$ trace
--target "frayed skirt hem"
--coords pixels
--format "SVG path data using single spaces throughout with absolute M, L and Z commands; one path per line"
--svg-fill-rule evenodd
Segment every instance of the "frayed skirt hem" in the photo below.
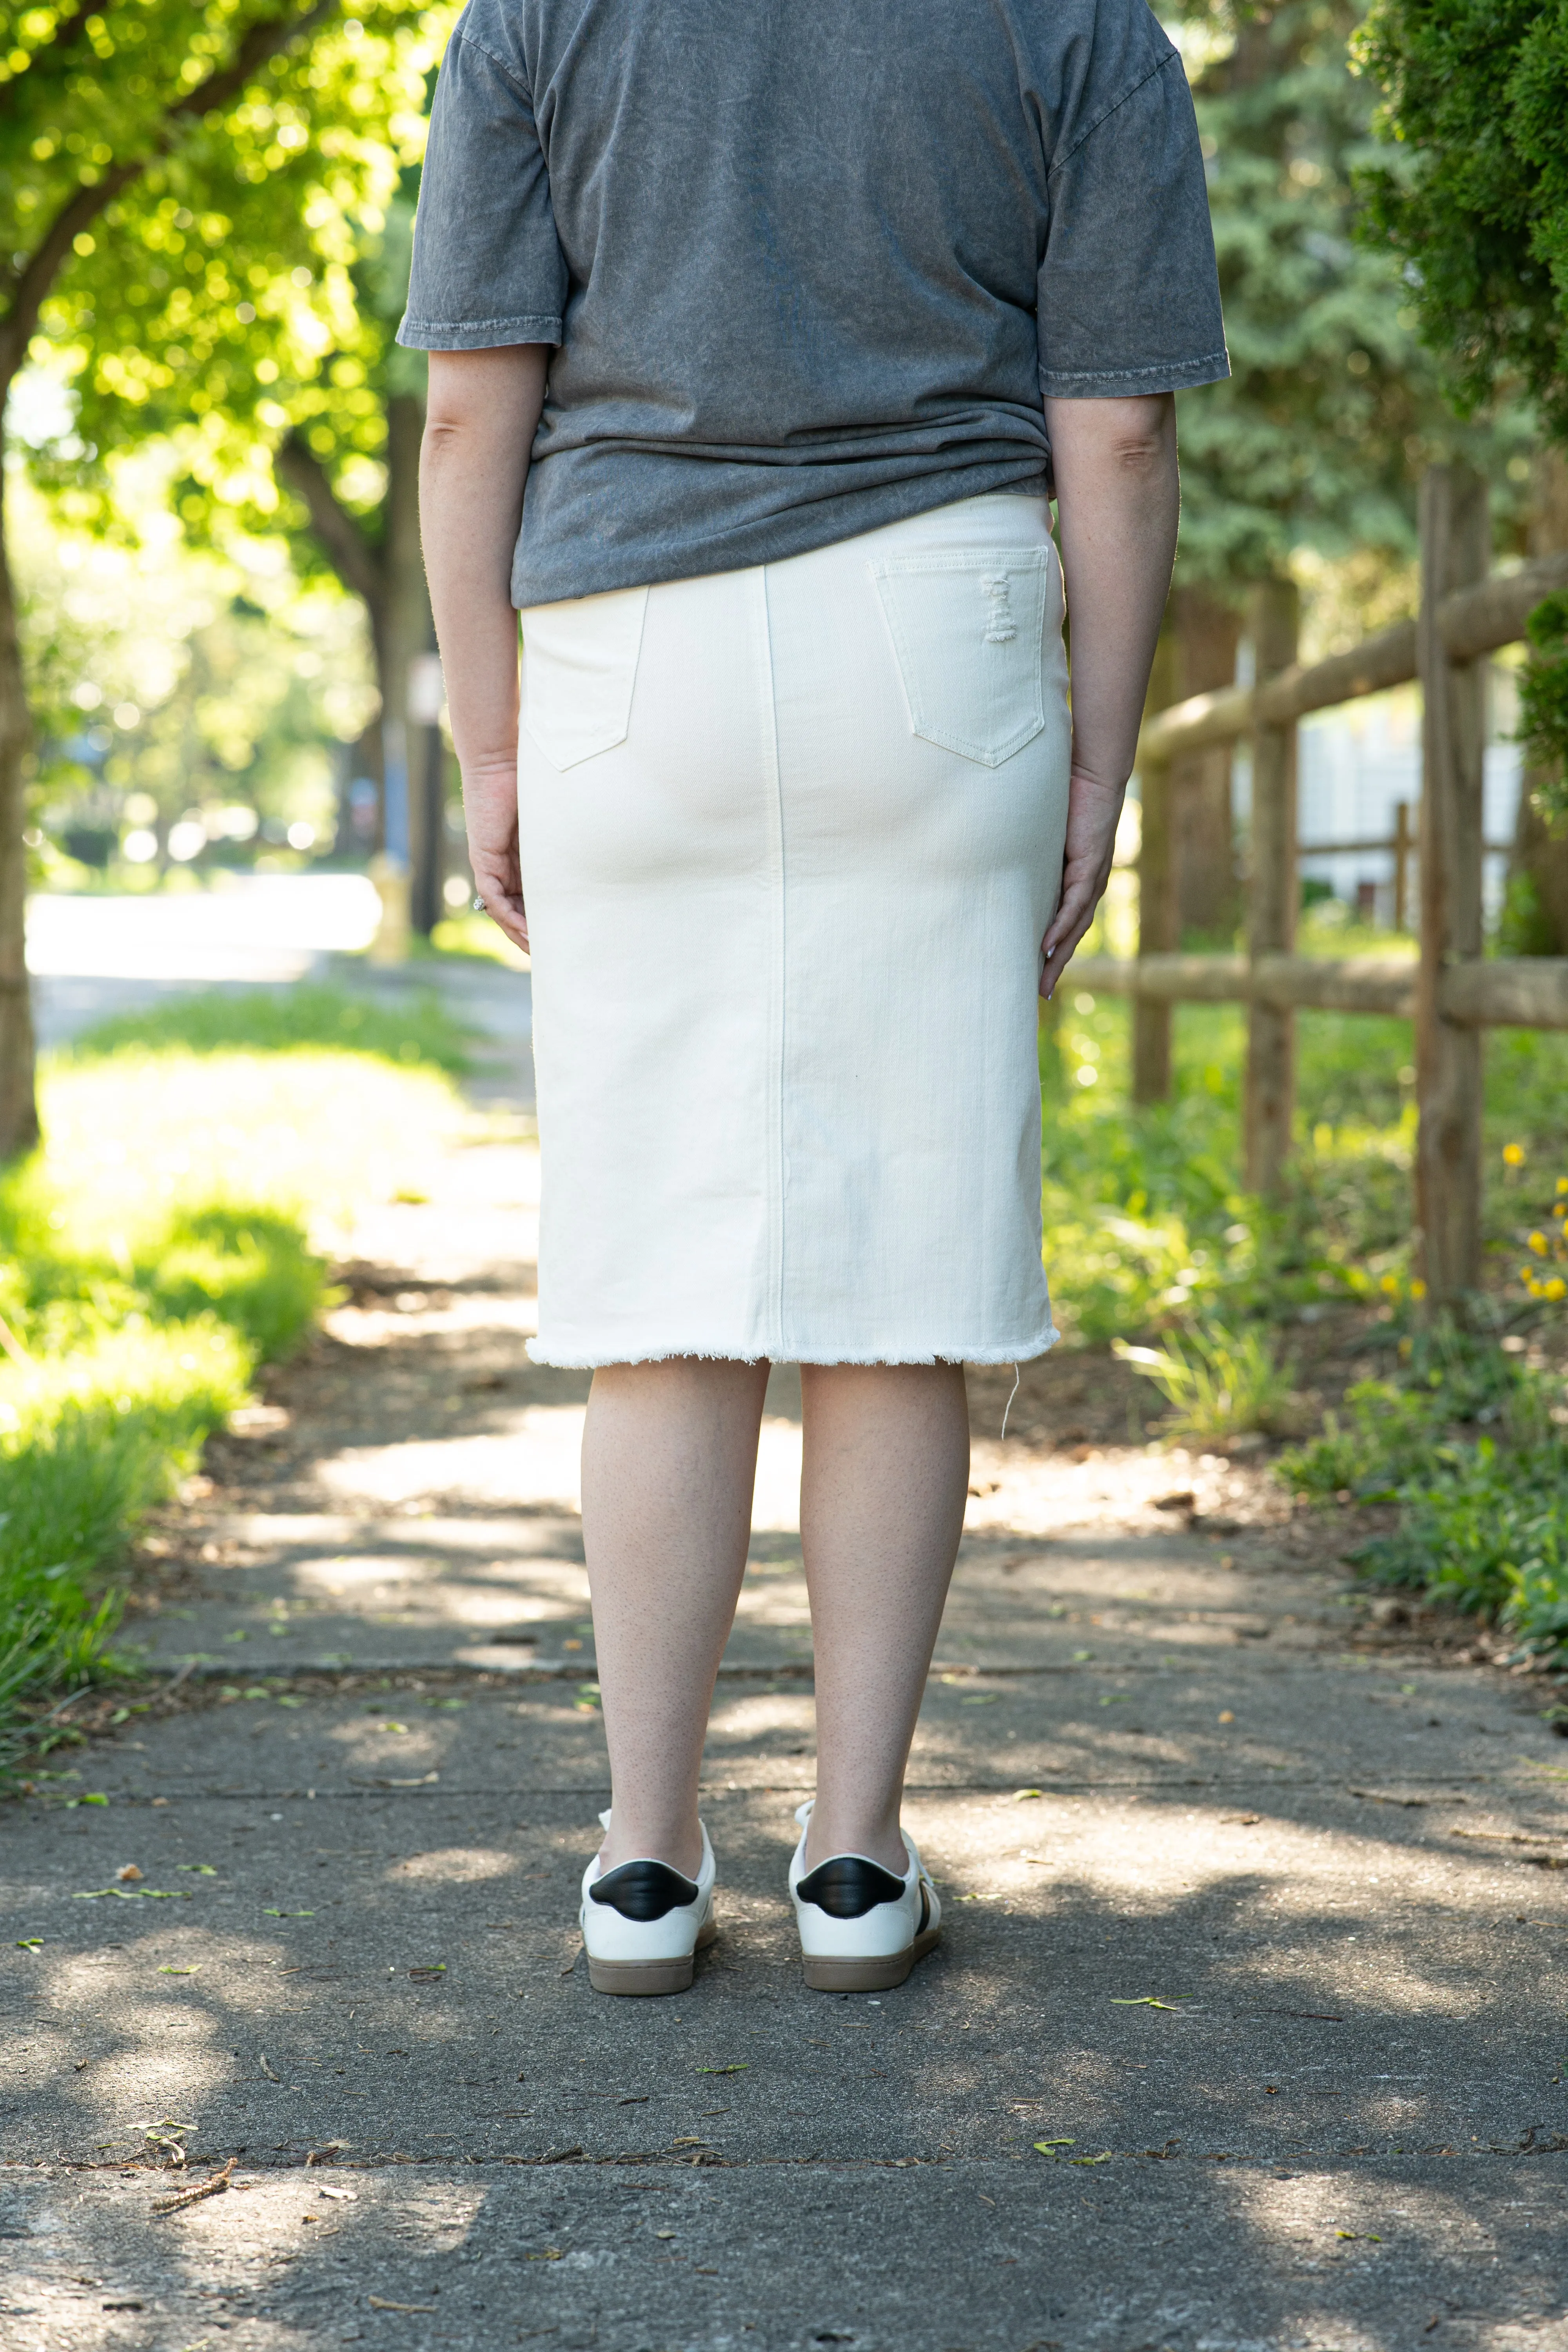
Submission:
M 526 1350 L 532 1363 L 550 1369 L 587 1370 L 681 1360 L 753 1363 L 763 1360 L 801 1365 L 898 1366 L 960 1362 L 979 1365 L 1015 1365 L 1041 1357 L 1057 1344 L 1061 1335 L 1052 1326 L 1018 1342 L 974 1347 L 960 1345 L 924 1351 L 802 1350 L 782 1346 L 775 1353 L 755 1349 L 674 1344 L 621 1348 L 605 1351 L 560 1350 L 541 1340 L 529 1340 Z

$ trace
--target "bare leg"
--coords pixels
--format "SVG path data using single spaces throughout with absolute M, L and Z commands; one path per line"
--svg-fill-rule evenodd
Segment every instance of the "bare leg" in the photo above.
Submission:
M 962 1529 L 969 1472 L 968 1404 L 961 1365 L 803 1368 L 805 1446 L 801 1523 L 816 1648 L 817 1797 L 808 1833 L 808 1864 L 844 1853 L 860 1853 L 902 1874 L 907 1866 L 899 1827 L 903 1775 Z
M 731 1623 L 748 1549 L 758 1440 L 768 1364 L 679 1359 L 601 1369 L 594 1376 L 583 1444 L 583 1521 L 614 1795 L 612 1824 L 601 1852 L 606 1871 L 631 1858 L 651 1856 L 691 1875 L 699 1867 L 698 1779 L 716 1672 Z

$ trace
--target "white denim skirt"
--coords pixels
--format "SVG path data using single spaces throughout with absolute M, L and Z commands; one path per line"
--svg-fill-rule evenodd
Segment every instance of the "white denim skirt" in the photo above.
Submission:
M 574 1368 L 683 1356 L 822 1363 L 1005 1362 L 1041 1354 L 1055 1339 L 1042 1262 L 1037 997 L 1042 938 L 1059 893 L 1070 759 L 1060 574 L 1044 499 L 995 493 L 773 564 L 525 610 L 519 793 L 521 867 L 531 942 L 542 1192 L 537 1362 Z

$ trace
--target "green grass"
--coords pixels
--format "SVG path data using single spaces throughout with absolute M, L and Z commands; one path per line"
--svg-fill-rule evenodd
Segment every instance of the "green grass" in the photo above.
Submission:
M 1486 1072 L 1486 1309 L 1479 1333 L 1425 1325 L 1415 1292 L 1412 1170 L 1415 1136 L 1411 1024 L 1321 1013 L 1298 1016 L 1298 1143 L 1291 1191 L 1268 1213 L 1240 1185 L 1244 1022 L 1234 1007 L 1180 1007 L 1174 1024 L 1174 1099 L 1141 1112 L 1127 1104 L 1129 1007 L 1073 988 L 1069 975 L 1059 1012 L 1042 1032 L 1046 1256 L 1058 1318 L 1071 1339 L 1133 1343 L 1173 1408 L 1166 1430 L 1215 1442 L 1245 1427 L 1276 1425 L 1288 1402 L 1288 1328 L 1304 1307 L 1352 1301 L 1368 1310 L 1367 1340 L 1387 1357 L 1388 1378 L 1358 1383 L 1328 1414 L 1317 1438 L 1286 1454 L 1280 1468 L 1299 1491 L 1331 1509 L 1338 1498 L 1393 1505 L 1394 1528 L 1357 1561 L 1368 1578 L 1408 1583 L 1494 1618 L 1529 1645 L 1568 1654 L 1568 1402 L 1559 1360 L 1568 1352 L 1568 1316 L 1549 1291 L 1568 1264 L 1559 1181 L 1568 1176 L 1568 1036 L 1503 1031 L 1488 1037 Z
M 441 919 L 435 927 L 427 942 L 416 937 L 412 949 L 416 961 L 427 958 L 499 962 L 517 971 L 528 969 L 527 960 L 489 918 L 466 908 Z
M 1394 1526 L 1349 1556 L 1360 1572 L 1376 1583 L 1416 1588 L 1436 1599 L 1493 1619 L 1531 1652 L 1557 1653 L 1568 1639 L 1568 1435 L 1560 1423 L 1563 1380 L 1485 1341 L 1442 1325 L 1412 1348 L 1404 1380 L 1359 1382 L 1314 1442 L 1284 1456 L 1280 1471 L 1298 1491 L 1323 1503 L 1341 1499 L 1395 1505 Z
M 22 1699 L 108 1670 L 120 1605 L 118 1574 L 136 1523 L 195 1465 L 205 1436 L 244 1401 L 259 1365 L 284 1358 L 313 1321 L 325 1297 L 328 1257 L 361 1204 L 426 1186 L 428 1160 L 452 1131 L 458 1105 L 447 1072 L 461 1066 L 463 1039 L 431 1000 L 408 1019 L 316 988 L 265 996 L 198 995 L 100 1028 L 42 1069 L 43 1150 L 0 1174 L 0 1758 L 16 1748 Z
M 1319 1298 L 1367 1297 L 1408 1286 L 1414 1254 L 1411 1173 L 1415 1136 L 1412 1031 L 1409 1023 L 1321 1013 L 1298 1016 L 1298 1140 L 1294 1189 L 1283 1209 L 1267 1217 L 1243 1190 L 1241 1117 L 1246 1024 L 1237 1007 L 1181 1006 L 1174 1021 L 1174 1099 L 1140 1111 L 1128 1103 L 1129 1006 L 1072 987 L 1070 971 L 1059 1012 L 1042 1028 L 1043 1150 L 1047 1267 L 1068 1335 L 1090 1340 L 1145 1337 L 1209 1312 L 1276 1315 Z M 1488 1039 L 1486 1244 L 1500 1273 L 1551 1213 L 1555 1177 L 1568 1169 L 1568 1034 L 1500 1031 Z M 1519 1167 L 1504 1164 L 1505 1144 L 1523 1153 Z
M 1163 1419 L 1166 1434 L 1212 1445 L 1249 1432 L 1277 1432 L 1285 1425 L 1293 1400 L 1290 1369 L 1280 1362 L 1277 1342 L 1267 1326 L 1257 1322 L 1237 1332 L 1217 1324 L 1193 1330 L 1184 1340 L 1172 1338 L 1159 1349 L 1114 1340 L 1112 1350 L 1154 1383 L 1171 1408 Z
M 306 983 L 274 990 L 211 991 L 174 998 L 151 1008 L 109 1018 L 80 1034 L 63 1059 L 88 1063 L 136 1047 L 205 1054 L 242 1050 L 270 1053 L 309 1047 L 359 1053 L 403 1066 L 426 1066 L 458 1076 L 467 1070 L 469 1039 L 432 991 L 422 991 L 405 1005 L 386 1005 L 329 986 Z

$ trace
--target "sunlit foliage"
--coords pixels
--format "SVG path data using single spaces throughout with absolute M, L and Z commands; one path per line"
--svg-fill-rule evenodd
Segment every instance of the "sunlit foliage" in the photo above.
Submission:
M 56 445 L 57 478 L 91 484 L 94 462 L 136 436 L 186 428 L 192 497 L 269 510 L 278 504 L 265 448 L 290 424 L 331 405 L 332 446 L 346 437 L 373 466 L 382 433 L 379 404 L 363 381 L 385 338 L 380 320 L 366 320 L 353 273 L 374 268 L 401 180 L 422 152 L 426 87 L 456 13 L 384 1 L 341 14 L 336 6 L 247 7 L 234 0 L 122 0 L 91 16 L 60 7 L 0 11 L 0 243 L 23 257 L 13 273 L 18 300 L 54 250 L 58 265 L 37 321 L 76 396 L 75 431 Z
M 1175 27 L 1188 64 L 1204 141 L 1233 380 L 1180 396 L 1184 501 L 1179 578 L 1226 587 L 1285 570 L 1296 550 L 1359 562 L 1374 602 L 1383 576 L 1398 575 L 1415 550 L 1415 485 L 1426 462 L 1462 445 L 1502 484 L 1524 441 L 1525 421 L 1516 415 L 1463 427 L 1444 404 L 1436 369 L 1418 339 L 1416 305 L 1396 254 L 1356 241 L 1357 175 L 1376 155 L 1370 121 L 1379 93 L 1353 71 L 1349 47 L 1362 11 L 1345 0 L 1284 0 L 1280 6 L 1242 7 L 1228 0 L 1190 0 Z M 1528 469 L 1521 461 L 1511 478 L 1521 486 Z

